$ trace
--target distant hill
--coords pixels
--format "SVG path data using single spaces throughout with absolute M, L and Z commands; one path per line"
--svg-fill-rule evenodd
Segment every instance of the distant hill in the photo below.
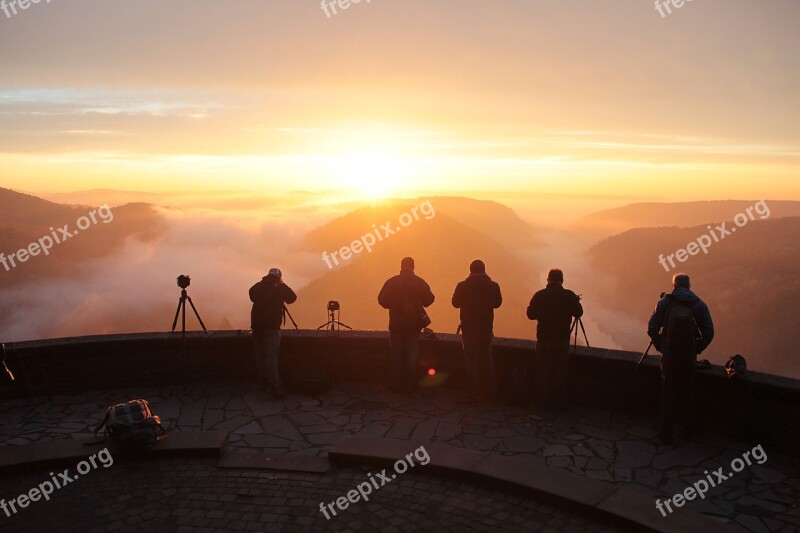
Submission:
M 597 278 L 610 278 L 617 283 L 605 291 L 603 302 L 611 308 L 641 319 L 641 331 L 627 332 L 613 327 L 607 332 L 626 349 L 640 350 L 646 322 L 655 306 L 660 292 L 670 290 L 671 277 L 677 270 L 691 274 L 693 288 L 708 304 L 714 317 L 717 336 L 708 353 L 717 355 L 717 362 L 724 362 L 728 356 L 738 353 L 745 355 L 751 367 L 758 370 L 800 378 L 800 356 L 796 347 L 800 344 L 793 304 L 800 299 L 800 279 L 796 273 L 800 264 L 800 217 L 776 218 L 751 223 L 711 247 L 708 253 L 691 257 L 676 269 L 667 272 L 658 261 L 659 255 L 673 253 L 707 232 L 705 224 L 688 228 L 650 228 L 634 229 L 604 240 L 589 251 Z
M 96 215 L 98 223 L 91 226 L 83 235 L 79 234 L 53 247 L 49 256 L 39 254 L 9 271 L 0 265 L 0 290 L 25 281 L 57 278 L 77 272 L 86 260 L 111 256 L 122 247 L 126 238 L 133 237 L 146 242 L 157 240 L 165 229 L 160 216 L 153 207 L 147 204 L 131 204 L 112 208 L 113 220 L 106 224 Z M 92 208 L 85 206 L 65 206 L 0 187 L 0 252 L 9 255 L 52 233 L 50 227 L 57 229 L 68 223 L 70 231 L 76 230 L 76 221 L 82 216 L 87 215 Z
M 600 211 L 582 218 L 570 227 L 570 231 L 587 235 L 597 240 L 635 228 L 654 227 L 688 227 L 707 224 L 724 220 L 729 220 L 757 202 L 758 201 L 709 201 L 666 203 L 651 202 L 630 204 L 622 207 Z M 769 219 L 800 216 L 800 201 L 781 201 L 765 200 L 771 212 Z
M 512 247 L 533 246 L 538 240 L 532 228 L 522 221 L 509 209 L 498 204 L 458 198 L 431 198 L 431 204 L 436 208 L 436 216 L 429 220 L 421 219 L 375 246 L 371 254 L 364 252 L 341 267 L 313 281 L 301 291 L 293 312 L 304 327 L 321 325 L 325 320 L 325 305 L 328 300 L 339 300 L 342 305 L 342 321 L 353 327 L 367 329 L 386 329 L 389 314 L 377 304 L 377 295 L 385 280 L 398 273 L 400 261 L 406 255 L 414 256 L 417 264 L 417 274 L 427 280 L 438 299 L 429 311 L 433 320 L 432 329 L 443 332 L 455 332 L 459 323 L 457 310 L 452 307 L 450 301 L 456 284 L 467 277 L 469 262 L 478 257 L 487 263 L 488 274 L 501 283 L 505 301 L 498 314 L 496 335 L 527 337 L 532 335 L 532 326 L 525 316 L 525 310 L 539 271 L 515 255 Z M 386 221 L 397 221 L 400 215 L 420 202 L 409 201 L 382 207 L 360 209 L 309 233 L 305 245 L 317 252 L 336 250 Z

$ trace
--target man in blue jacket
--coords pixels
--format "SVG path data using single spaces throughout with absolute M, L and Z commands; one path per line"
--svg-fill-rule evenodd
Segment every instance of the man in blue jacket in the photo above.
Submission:
M 378 301 L 382 307 L 389 310 L 389 329 L 392 358 L 392 389 L 398 392 L 412 392 L 416 386 L 417 361 L 421 330 L 425 327 L 422 316 L 425 308 L 433 304 L 435 297 L 426 281 L 414 273 L 415 263 L 412 257 L 404 257 L 401 262 L 401 273 L 386 281 L 379 294 Z
M 688 274 L 680 273 L 673 276 L 673 291 L 661 299 L 651 317 L 648 326 L 648 334 L 653 341 L 653 346 L 662 353 L 661 365 L 662 385 L 662 405 L 661 410 L 662 428 L 660 436 L 663 442 L 671 443 L 676 420 L 680 421 L 689 437 L 697 430 L 697 420 L 693 413 L 694 376 L 697 358 L 712 342 L 714 335 L 714 328 L 710 312 L 706 304 L 690 289 L 691 283 Z
M 270 389 L 279 399 L 286 395 L 281 383 L 279 368 L 279 354 L 281 338 L 280 329 L 284 315 L 284 304 L 290 304 L 295 302 L 297 297 L 294 291 L 283 282 L 281 269 L 272 268 L 267 275 L 250 289 L 249 295 L 253 305 L 251 315 L 251 324 L 255 347 L 260 386 L 264 389 Z
M 476 260 L 470 264 L 470 274 L 468 278 L 457 285 L 452 300 L 452 306 L 460 310 L 463 349 L 465 357 L 465 365 L 472 395 L 477 400 L 490 398 L 494 395 L 495 383 L 495 376 L 492 352 L 494 310 L 502 305 L 501 287 L 487 275 L 484 261 Z

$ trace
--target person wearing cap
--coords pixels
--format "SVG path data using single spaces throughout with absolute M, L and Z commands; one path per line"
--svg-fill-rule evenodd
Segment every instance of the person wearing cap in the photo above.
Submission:
M 294 291 L 283 282 L 281 269 L 272 268 L 266 276 L 252 287 L 249 292 L 250 299 L 253 303 L 251 314 L 251 320 L 259 378 L 259 383 L 262 389 L 271 391 L 279 398 L 286 395 L 281 383 L 279 365 L 279 354 L 281 338 L 280 330 L 284 315 L 284 305 L 294 303 L 297 297 Z
M 527 317 L 531 320 L 537 320 L 537 339 L 534 366 L 537 399 L 545 409 L 562 410 L 566 398 L 567 365 L 569 353 L 571 325 L 574 318 L 580 318 L 583 314 L 583 309 L 579 298 L 574 292 L 563 287 L 564 275 L 560 269 L 551 269 L 548 275 L 546 288 L 535 293 L 527 310 Z
M 378 301 L 382 307 L 389 310 L 389 332 L 392 357 L 392 387 L 396 392 L 412 391 L 415 387 L 420 336 L 420 332 L 426 325 L 423 318 L 424 308 L 433 304 L 435 298 L 428 283 L 414 273 L 415 264 L 413 258 L 405 257 L 401 262 L 401 273 L 386 281 L 379 294 Z
M 462 342 L 465 359 L 465 365 L 471 393 L 478 400 L 490 398 L 494 395 L 495 375 L 491 349 L 493 337 L 494 310 L 502 305 L 501 287 L 487 275 L 484 261 L 474 260 L 470 265 L 470 275 L 457 285 L 452 300 L 452 306 L 460 310 Z

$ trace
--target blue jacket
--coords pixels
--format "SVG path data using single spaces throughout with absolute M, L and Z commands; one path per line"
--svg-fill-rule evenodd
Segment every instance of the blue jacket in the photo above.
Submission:
M 648 328 L 648 334 L 657 350 L 666 355 L 671 353 L 668 344 L 668 335 L 667 312 L 672 302 L 676 299 L 686 303 L 693 308 L 694 315 L 700 334 L 700 339 L 696 340 L 695 353 L 700 355 L 710 344 L 714 337 L 714 328 L 710 312 L 706 304 L 691 290 L 683 287 L 678 287 L 659 301 L 649 321 Z

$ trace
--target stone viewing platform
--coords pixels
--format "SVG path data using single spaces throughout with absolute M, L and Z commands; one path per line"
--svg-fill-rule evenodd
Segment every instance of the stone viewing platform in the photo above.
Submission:
M 423 341 L 420 363 L 421 389 L 413 395 L 390 393 L 383 383 L 388 346 L 385 332 L 328 333 L 288 331 L 284 343 L 286 375 L 298 377 L 323 369 L 332 382 L 329 390 L 296 390 L 279 400 L 255 387 L 249 334 L 240 331 L 188 336 L 184 347 L 179 335 L 139 334 L 20 343 L 10 347 L 8 363 L 19 379 L 0 398 L 0 497 L 8 501 L 47 480 L 54 464 L 74 470 L 81 444 L 90 438 L 109 404 L 144 397 L 172 435 L 150 457 L 117 459 L 111 468 L 97 470 L 9 518 L 0 511 L 0 531 L 116 530 L 399 531 L 420 530 L 541 531 L 796 531 L 800 530 L 800 464 L 797 453 L 798 382 L 752 373 L 746 388 L 734 391 L 718 366 L 700 376 L 700 386 L 711 392 L 702 407 L 709 421 L 702 435 L 667 446 L 657 440 L 657 370 L 652 357 L 634 382 L 631 377 L 636 354 L 580 348 L 572 360 L 570 386 L 576 405 L 567 412 L 556 414 L 499 400 L 476 406 L 463 401 L 457 337 L 447 334 Z M 345 495 L 368 477 L 420 446 L 428 446 L 431 462 L 407 473 L 327 521 L 318 508 Z M 665 518 L 654 503 L 674 496 L 715 470 L 730 471 L 732 461 L 760 444 L 769 460 L 746 468 Z M 496 354 L 500 376 L 536 346 L 530 341 L 498 339 Z M 723 412 L 728 398 L 727 394 L 746 403 L 736 417 Z M 199 435 L 192 445 L 187 435 Z

